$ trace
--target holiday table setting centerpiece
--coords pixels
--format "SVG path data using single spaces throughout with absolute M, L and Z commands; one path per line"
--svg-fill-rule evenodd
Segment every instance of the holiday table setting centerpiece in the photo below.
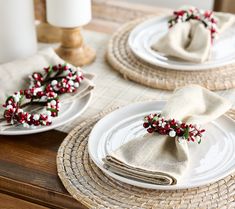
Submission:
M 55 47 L 41 50 L 32 56 L 0 65 L 0 88 L 5 90 L 0 92 L 1 107 L 0 138 L 1 143 L 0 160 L 0 198 L 3 198 L 2 192 L 33 204 L 45 207 L 69 208 L 217 208 L 233 206 L 234 199 L 233 190 L 235 182 L 234 173 L 234 111 L 231 107 L 234 103 L 234 89 L 212 93 L 209 89 L 218 90 L 231 88 L 233 74 L 231 65 L 225 67 L 221 65 L 218 69 L 203 69 L 202 65 L 209 65 L 218 41 L 233 27 L 233 15 L 204 12 L 200 10 L 177 10 L 169 16 L 151 17 L 149 21 L 142 17 L 153 12 L 157 8 L 130 7 L 117 3 L 93 2 L 93 20 L 82 31 L 82 38 L 80 26 L 90 21 L 91 16 L 89 2 L 70 0 L 52 0 L 48 0 L 46 5 L 47 15 L 47 22 L 61 28 L 61 45 L 39 44 L 39 48 Z M 199 41 L 194 30 L 204 35 L 202 51 L 192 46 L 196 53 L 190 54 L 186 45 Z M 168 41 L 170 52 L 163 52 L 160 44 L 178 34 L 178 41 L 172 43 Z M 147 60 L 147 56 L 152 56 L 163 65 L 168 61 L 175 69 L 162 67 Z M 121 27 L 110 38 L 110 32 L 114 32 L 119 24 L 130 17 L 135 20 Z M 140 84 L 124 79 L 118 74 L 117 69 L 130 79 L 135 80 L 133 76 L 138 77 Z M 94 48 L 96 52 L 96 59 L 92 64 L 81 67 L 76 66 L 92 62 L 94 58 L 94 51 L 84 43 Z M 136 46 L 144 47 L 145 51 L 139 55 L 140 50 L 134 51 Z M 178 57 L 170 55 L 174 48 Z M 111 66 L 104 60 L 105 52 Z M 164 91 L 156 88 L 169 89 L 175 91 Z M 109 15 L 119 12 L 119 17 Z M 219 24 L 220 19 L 229 24 Z M 218 32 L 224 25 L 224 32 Z M 204 16 L 209 20 L 204 22 Z M 150 88 L 141 84 L 155 87 Z M 192 57 L 195 62 L 189 61 Z

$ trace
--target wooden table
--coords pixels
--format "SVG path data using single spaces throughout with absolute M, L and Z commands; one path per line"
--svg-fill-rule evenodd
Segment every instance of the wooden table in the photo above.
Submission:
M 3 209 L 13 208 L 22 209 L 26 209 L 61 208 L 86 208 L 85 206 L 73 199 L 71 195 L 66 191 L 57 175 L 56 166 L 56 156 L 58 148 L 63 140 L 66 136 L 66 133 L 53 130 L 39 134 L 20 136 L 0 136 L 0 208 Z M 169 12 L 169 10 L 139 5 L 130 4 L 118 1 L 100 0 L 95 0 L 93 6 L 93 12 L 94 20 L 85 28 L 87 29 L 111 34 L 124 22 L 145 15 L 156 13 L 164 13 Z M 119 14 L 114 16 L 113 14 Z
M 29 208 L 46 208 L 46 206 L 54 208 L 85 208 L 70 196 L 61 183 L 56 170 L 56 155 L 58 147 L 66 135 L 65 133 L 54 131 L 50 131 L 40 134 L 31 135 L 25 136 L 0 136 L 0 142 L 1 146 L 0 153 L 0 189 L 2 193 L 0 196 L 0 208 L 18 208 L 22 209 Z

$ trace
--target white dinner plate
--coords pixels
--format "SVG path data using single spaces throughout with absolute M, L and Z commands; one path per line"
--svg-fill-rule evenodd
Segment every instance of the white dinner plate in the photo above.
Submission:
M 111 113 L 106 116 L 97 123 L 91 132 L 88 143 L 88 149 L 90 157 L 99 168 L 106 174 L 120 181 L 136 186 L 152 189 L 165 189 L 170 190 L 191 188 L 200 186 L 211 183 L 223 178 L 235 171 L 235 122 L 227 116 L 222 116 L 214 121 L 204 126 L 206 130 L 204 138 L 201 144 L 193 143 L 189 143 L 190 165 L 188 170 L 182 179 L 175 185 L 166 186 L 146 183 L 113 173 L 105 168 L 102 159 L 108 154 L 127 142 L 139 136 L 146 134 L 146 129 L 142 128 L 143 121 L 143 117 L 150 113 L 159 112 L 163 107 L 165 103 L 164 101 L 154 101 L 152 102 L 148 102 L 133 104 L 127 106 Z
M 22 126 L 15 127 L 11 127 L 3 131 L 0 130 L 0 135 L 21 135 L 32 134 L 47 131 L 53 129 L 54 129 L 67 123 L 81 115 L 87 108 L 90 102 L 92 95 L 91 91 L 90 93 L 85 96 L 85 97 L 75 100 L 70 103 L 63 104 L 59 113 L 59 117 L 53 118 L 52 123 L 50 126 L 42 126 L 34 128 L 25 128 Z
M 169 16 L 165 17 L 156 17 L 148 20 L 140 24 L 133 29 L 129 36 L 128 44 L 134 54 L 138 57 L 145 61 L 154 65 L 159 66 L 170 69 L 181 70 L 191 70 L 189 71 L 198 70 L 207 70 L 212 68 L 219 67 L 235 62 L 235 24 L 231 27 L 219 35 L 218 39 L 216 39 L 212 47 L 212 51 L 211 55 L 210 60 L 200 64 L 185 61 L 177 58 L 171 57 L 153 50 L 151 48 L 152 44 L 154 43 L 168 31 L 168 24 Z

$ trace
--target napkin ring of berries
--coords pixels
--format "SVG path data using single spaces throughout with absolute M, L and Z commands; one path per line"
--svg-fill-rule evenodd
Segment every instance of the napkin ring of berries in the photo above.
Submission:
M 167 135 L 172 138 L 177 138 L 178 142 L 189 141 L 196 142 L 200 145 L 202 137 L 205 130 L 206 129 L 200 129 L 199 125 L 193 124 L 189 124 L 173 119 L 166 120 L 161 114 L 154 113 L 156 114 L 151 114 L 147 115 L 144 119 L 143 127 L 147 129 L 148 133 L 153 133 L 155 132 L 161 135 Z
M 211 41 L 213 42 L 217 35 L 218 34 L 217 21 L 216 17 L 214 16 L 212 11 L 208 11 L 200 10 L 197 8 L 191 8 L 187 10 L 182 10 L 174 11 L 173 14 L 172 18 L 168 21 L 169 28 L 173 27 L 174 25 L 178 23 L 190 21 L 191 19 L 200 21 L 210 32 L 211 36 Z

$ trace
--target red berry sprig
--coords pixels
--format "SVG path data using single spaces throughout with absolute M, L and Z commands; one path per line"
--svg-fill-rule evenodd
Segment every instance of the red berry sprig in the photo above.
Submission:
M 60 110 L 60 105 L 58 97 L 56 93 L 54 92 L 46 92 L 44 91 L 40 88 L 31 88 L 33 89 L 21 90 L 19 92 L 15 92 L 12 96 L 8 97 L 8 98 L 3 106 L 5 108 L 4 115 L 5 120 L 9 123 L 13 124 L 22 125 L 26 127 L 47 126 L 51 124 L 52 122 L 52 117 L 54 117 L 58 116 L 59 108 Z M 45 104 L 46 108 L 46 112 L 40 114 L 34 113 L 29 113 L 23 110 L 23 107 L 27 105 L 22 104 L 23 101 L 27 101 L 28 100 L 30 104 L 31 102 L 36 100 L 39 104 Z
M 143 127 L 146 128 L 149 133 L 151 133 L 155 132 L 161 135 L 167 135 L 173 138 L 175 138 L 179 141 L 185 140 L 190 141 L 201 143 L 202 133 L 205 132 L 205 129 L 201 129 L 196 125 L 183 123 L 183 122 L 172 119 L 167 120 L 159 114 L 155 113 L 156 114 L 150 114 L 144 118 L 144 120 Z
M 29 75 L 31 86 L 29 87 L 39 87 L 43 85 L 47 84 L 46 89 L 49 91 L 53 91 L 59 94 L 67 93 L 71 93 L 76 91 L 84 77 L 80 68 L 78 68 L 74 69 L 69 67 L 65 64 L 64 65 L 58 64 L 60 65 L 55 65 L 44 68 L 45 73 L 43 74 L 36 72 L 34 72 L 30 77 Z
M 44 73 L 34 72 L 30 77 L 30 88 L 25 90 L 21 90 L 8 97 L 3 107 L 5 108 L 4 115 L 4 119 L 9 123 L 17 125 L 22 125 L 26 127 L 46 126 L 51 125 L 52 121 L 52 117 L 57 117 L 60 109 L 60 103 L 58 95 L 66 93 L 71 93 L 76 91 L 84 78 L 82 72 L 79 67 L 75 69 L 69 68 L 66 64 L 62 65 L 61 64 L 57 65 L 51 66 L 44 68 Z M 38 104 L 42 105 L 46 107 L 46 112 L 40 114 L 34 113 L 28 113 L 23 110 L 24 107 L 33 104 Z
M 217 21 L 215 17 L 214 16 L 212 11 L 206 11 L 200 10 L 197 8 L 191 8 L 187 10 L 183 10 L 175 11 L 174 10 L 172 18 L 168 21 L 169 27 L 170 28 L 174 26 L 176 24 L 182 22 L 186 22 L 190 20 L 191 19 L 197 20 L 203 23 L 204 26 L 210 30 L 211 38 L 212 43 L 213 41 L 216 37 L 218 32 L 217 25 Z

